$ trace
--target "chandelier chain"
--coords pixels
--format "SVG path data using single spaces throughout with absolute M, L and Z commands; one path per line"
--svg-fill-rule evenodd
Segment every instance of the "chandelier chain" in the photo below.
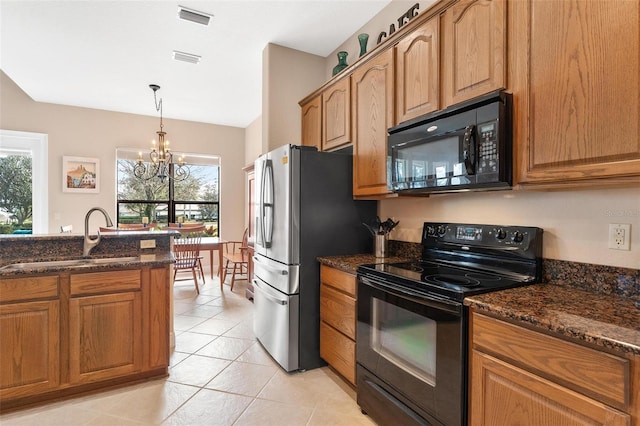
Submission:
M 150 162 L 145 164 L 140 151 L 133 171 L 135 176 L 142 180 L 149 180 L 156 177 L 163 183 L 167 178 L 176 181 L 181 181 L 186 179 L 190 174 L 190 168 L 186 165 L 182 156 L 179 157 L 177 163 L 173 163 L 173 154 L 170 149 L 168 139 L 165 143 L 165 137 L 166 133 L 163 129 L 162 97 L 158 102 L 157 92 L 161 87 L 155 84 L 148 85 L 154 91 L 154 100 L 156 111 L 160 113 L 160 131 L 156 132 L 158 136 L 158 146 L 156 151 L 155 141 L 152 142 L 151 151 L 149 155 Z

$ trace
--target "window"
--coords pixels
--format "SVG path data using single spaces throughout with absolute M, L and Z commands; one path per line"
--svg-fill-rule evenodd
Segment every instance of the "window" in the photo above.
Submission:
M 118 188 L 117 215 L 118 223 L 140 223 L 143 217 L 147 217 L 151 223 L 157 223 L 161 226 L 181 221 L 188 222 L 204 222 L 209 229 L 209 234 L 217 237 L 219 233 L 219 192 L 220 162 L 218 156 L 195 154 L 188 154 L 184 159 L 189 169 L 189 176 L 180 182 L 170 178 L 162 180 L 157 176 L 145 181 L 134 176 L 133 171 L 138 155 L 137 149 L 121 148 L 117 151 L 117 180 Z M 174 174 L 171 167 L 168 174 Z
M 0 195 L 0 233 L 26 233 L 43 234 L 48 232 L 48 138 L 47 134 L 0 130 L 0 187 L 4 189 Z

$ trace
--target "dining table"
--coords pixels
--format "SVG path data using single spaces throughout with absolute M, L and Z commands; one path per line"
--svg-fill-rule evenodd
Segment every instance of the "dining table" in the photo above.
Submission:
M 223 260 L 223 248 L 226 241 L 218 237 L 201 237 L 200 251 L 209 251 L 210 257 L 210 272 L 212 280 L 214 277 L 214 251 L 218 251 L 218 267 L 217 276 L 220 277 Z

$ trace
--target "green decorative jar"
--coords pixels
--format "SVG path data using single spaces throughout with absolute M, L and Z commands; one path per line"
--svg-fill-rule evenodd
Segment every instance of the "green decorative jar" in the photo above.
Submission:
M 357 35 L 360 47 L 360 51 L 359 56 L 363 56 L 366 52 L 369 35 L 365 33 L 364 33 Z
M 338 60 L 338 64 L 333 68 L 333 71 L 332 76 L 334 76 L 347 67 L 348 65 L 346 61 L 348 53 L 344 51 L 341 51 L 337 53 Z

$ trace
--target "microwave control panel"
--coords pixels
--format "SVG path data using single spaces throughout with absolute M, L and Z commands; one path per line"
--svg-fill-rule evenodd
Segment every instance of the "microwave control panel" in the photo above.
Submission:
M 479 139 L 478 150 L 478 169 L 477 173 L 490 173 L 498 171 L 498 155 L 497 136 L 498 130 L 497 121 L 492 121 L 477 125 Z

